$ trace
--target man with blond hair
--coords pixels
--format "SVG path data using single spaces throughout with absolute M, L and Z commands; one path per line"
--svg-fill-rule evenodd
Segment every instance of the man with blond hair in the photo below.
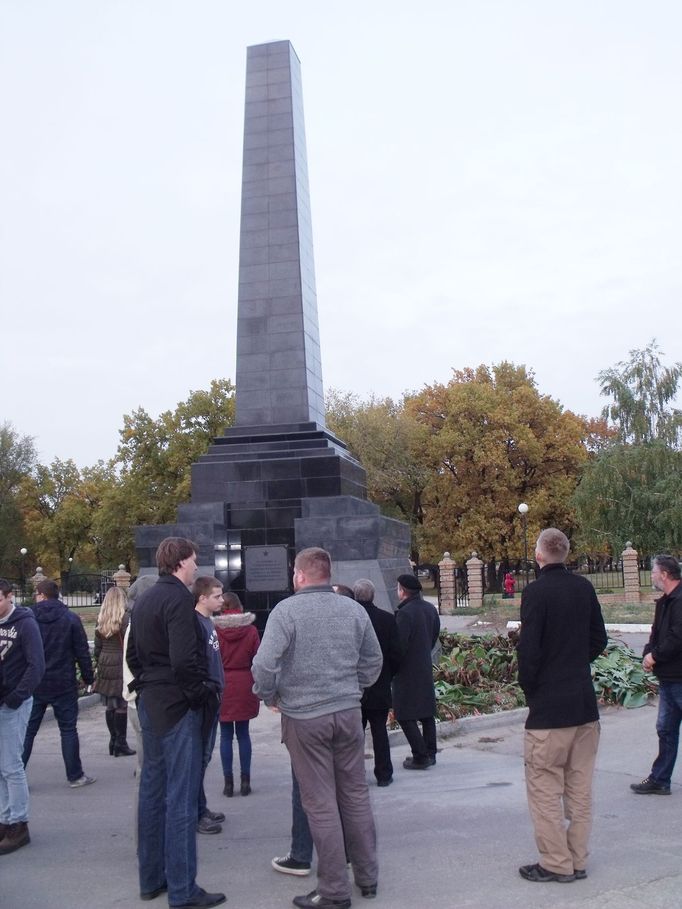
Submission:
M 282 738 L 288 750 L 318 855 L 318 888 L 292 901 L 300 909 L 348 909 L 351 904 L 346 852 L 351 860 L 355 882 L 364 897 L 376 896 L 378 872 L 375 829 L 364 768 L 364 740 L 360 704 L 362 691 L 377 679 L 383 662 L 381 650 L 365 608 L 351 600 L 334 592 L 331 586 L 331 558 L 324 549 L 314 548 L 302 550 L 295 559 L 293 581 L 295 594 L 280 602 L 270 615 L 259 651 L 253 662 L 254 691 L 269 706 L 278 708 L 282 716 Z
M 591 822 L 591 798 L 592 780 L 599 739 L 599 717 L 590 664 L 606 647 L 607 638 L 600 606 L 592 585 L 580 575 L 569 573 L 565 564 L 570 547 L 568 539 L 560 530 L 550 528 L 542 531 L 536 543 L 535 558 L 540 568 L 538 579 L 523 590 L 521 608 L 521 632 L 518 647 L 518 675 L 529 709 L 525 732 L 524 755 L 527 796 L 540 862 L 518 868 L 520 875 L 528 881 L 566 883 L 585 878 Z

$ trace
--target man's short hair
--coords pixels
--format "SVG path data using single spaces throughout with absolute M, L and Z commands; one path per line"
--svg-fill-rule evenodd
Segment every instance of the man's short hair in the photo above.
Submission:
M 356 600 L 364 602 L 373 602 L 375 594 L 375 586 L 371 580 L 362 578 L 355 582 L 353 590 Z
M 180 563 L 194 555 L 198 555 L 198 547 L 191 541 L 187 539 L 179 537 L 169 537 L 162 540 L 156 552 L 156 559 L 159 575 L 172 575 L 180 567 Z
M 680 580 L 682 576 L 679 561 L 673 556 L 666 554 L 662 554 L 655 556 L 654 563 L 658 566 L 660 570 L 666 572 L 671 579 L 672 580 Z
M 200 576 L 195 579 L 193 586 L 193 590 L 195 605 L 197 604 L 201 596 L 209 595 L 214 588 L 218 588 L 222 591 L 223 586 L 221 581 L 213 576 Z
M 55 581 L 50 579 L 46 579 L 39 582 L 36 586 L 35 591 L 49 599 L 59 599 L 59 588 Z
M 537 540 L 536 549 L 541 552 L 547 563 L 564 563 L 568 555 L 570 548 L 569 540 L 563 532 L 555 528 L 547 528 L 542 531 Z
M 136 601 L 146 590 L 155 585 L 158 579 L 155 575 L 141 575 L 132 584 L 128 590 L 128 597 L 129 607 L 131 608 Z
M 12 592 L 13 588 L 12 584 L 4 578 L 0 578 L 0 594 L 6 597 Z
M 300 551 L 295 558 L 294 569 L 302 571 L 308 576 L 313 579 L 318 579 L 321 581 L 328 581 L 331 576 L 331 558 L 329 553 L 324 549 L 317 547 L 311 547 Z
M 232 591 L 223 592 L 224 609 L 229 611 L 240 612 L 244 611 L 243 605 L 238 595 Z

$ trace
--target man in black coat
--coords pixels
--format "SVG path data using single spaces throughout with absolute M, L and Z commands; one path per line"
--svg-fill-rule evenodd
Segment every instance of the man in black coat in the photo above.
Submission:
M 660 684 L 658 715 L 656 727 L 659 741 L 659 752 L 652 766 L 649 776 L 640 783 L 631 784 L 630 789 L 638 794 L 669 795 L 672 772 L 677 758 L 680 726 L 682 722 L 682 587 L 680 563 L 671 555 L 658 555 L 654 560 L 651 575 L 652 585 L 664 595 L 656 601 L 655 613 L 649 641 L 644 649 L 643 667 L 657 676 Z
M 385 787 L 391 784 L 393 779 L 393 770 L 386 724 L 389 710 L 391 706 L 391 680 L 399 667 L 401 655 L 401 645 L 395 618 L 392 613 L 378 608 L 374 603 L 375 587 L 369 579 L 360 579 L 355 583 L 353 591 L 355 598 L 367 611 L 381 648 L 383 659 L 382 670 L 376 682 L 365 690 L 361 701 L 362 723 L 364 729 L 369 724 L 373 742 L 374 760 L 374 773 L 378 787 Z
M 521 632 L 518 647 L 518 677 L 529 708 L 525 734 L 524 759 L 528 802 L 541 863 L 523 866 L 518 870 L 523 878 L 534 882 L 568 882 L 586 877 L 586 864 L 591 823 L 591 798 L 592 780 L 599 739 L 599 717 L 590 664 L 605 649 L 607 638 L 600 606 L 593 587 L 584 577 L 567 572 L 565 565 L 570 543 L 561 531 L 550 528 L 542 531 L 536 545 L 535 557 L 540 569 L 538 579 L 523 590 L 521 608 Z
M 400 724 L 412 750 L 412 756 L 404 759 L 403 768 L 411 770 L 424 770 L 435 764 L 437 747 L 435 723 L 436 702 L 432 666 L 432 651 L 438 640 L 440 628 L 440 620 L 435 606 L 420 597 L 421 585 L 415 575 L 405 574 L 398 577 L 398 596 L 400 601 L 396 618 L 402 652 L 400 667 L 393 680 L 393 701 L 396 718 Z M 420 733 L 418 722 L 423 729 Z
M 202 730 L 206 713 L 217 708 L 217 694 L 209 675 L 203 634 L 195 613 L 194 597 L 189 589 L 196 576 L 196 548 L 189 540 L 171 536 L 162 541 L 156 552 L 159 580 L 138 598 L 132 613 L 126 658 L 134 679 L 129 688 L 139 693 L 137 705 L 143 740 L 144 758 L 140 782 L 138 812 L 138 861 L 141 899 L 150 900 L 167 891 L 169 906 L 175 909 L 208 909 L 225 901 L 224 893 L 208 893 L 196 884 L 197 859 L 196 844 L 197 807 L 201 780 L 203 741 Z

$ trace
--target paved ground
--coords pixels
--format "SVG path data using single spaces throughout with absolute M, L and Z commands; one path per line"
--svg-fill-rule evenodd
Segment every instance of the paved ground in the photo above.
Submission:
M 399 767 L 407 746 L 395 747 L 395 785 L 385 789 L 370 786 L 379 834 L 380 892 L 373 904 L 354 894 L 354 904 L 393 909 L 509 909 L 527 907 L 626 909 L 680 906 L 682 889 L 682 775 L 678 774 L 670 797 L 637 797 L 627 787 L 647 774 L 655 745 L 655 709 L 648 707 L 633 711 L 611 709 L 604 712 L 602 742 L 596 776 L 595 826 L 588 880 L 566 884 L 531 884 L 518 877 L 517 865 L 536 860 L 523 786 L 521 722 L 490 727 L 486 719 L 468 726 L 467 732 L 444 741 L 437 766 L 424 773 L 410 773 Z M 37 738 L 29 769 L 32 802 L 30 846 L 0 859 L 0 903 L 4 909 L 110 909 L 138 905 L 135 855 L 131 828 L 134 758 L 109 758 L 102 709 L 98 706 L 83 710 L 80 723 L 84 767 L 98 782 L 81 790 L 70 790 L 65 783 L 56 724 L 45 723 Z M 271 870 L 270 858 L 288 851 L 290 820 L 289 765 L 278 735 L 278 718 L 265 710 L 254 724 L 253 795 L 224 799 L 217 755 L 208 770 L 209 805 L 226 811 L 229 817 L 222 835 L 200 837 L 200 885 L 228 892 L 228 907 L 258 909 L 291 905 L 292 896 L 312 889 L 315 879 L 286 877 Z M 167 905 L 161 898 L 149 906 Z

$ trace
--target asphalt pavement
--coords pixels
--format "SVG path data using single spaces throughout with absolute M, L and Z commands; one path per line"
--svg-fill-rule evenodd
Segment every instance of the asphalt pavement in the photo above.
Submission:
M 537 860 L 526 804 L 522 761 L 523 711 L 462 722 L 454 735 L 442 741 L 437 765 L 420 774 L 403 770 L 400 764 L 409 751 L 404 743 L 394 746 L 395 783 L 386 789 L 375 787 L 368 757 L 367 772 L 378 831 L 380 871 L 378 898 L 369 903 L 354 889 L 353 905 L 395 909 L 507 909 L 535 907 L 605 909 L 674 907 L 682 904 L 682 775 L 676 773 L 670 797 L 633 795 L 628 785 L 646 776 L 656 749 L 655 709 L 650 706 L 630 711 L 610 707 L 602 713 L 602 738 L 595 777 L 594 828 L 587 880 L 567 884 L 526 882 L 519 877 L 517 866 Z M 109 909 L 140 906 L 132 825 L 135 758 L 109 758 L 103 709 L 98 705 L 82 709 L 79 725 L 84 769 L 97 778 L 96 784 L 73 791 L 66 784 L 55 722 L 45 722 L 37 737 L 28 770 L 31 793 L 30 845 L 0 859 L 0 905 L 5 909 Z M 279 717 L 264 709 L 253 724 L 252 796 L 224 798 L 218 750 L 206 774 L 210 808 L 226 811 L 227 819 L 222 834 L 199 837 L 199 884 L 210 890 L 225 890 L 231 909 L 290 907 L 293 896 L 313 889 L 316 879 L 288 877 L 271 870 L 271 857 L 288 852 L 290 829 L 290 773 L 286 751 L 279 741 Z M 168 905 L 162 896 L 148 907 Z

